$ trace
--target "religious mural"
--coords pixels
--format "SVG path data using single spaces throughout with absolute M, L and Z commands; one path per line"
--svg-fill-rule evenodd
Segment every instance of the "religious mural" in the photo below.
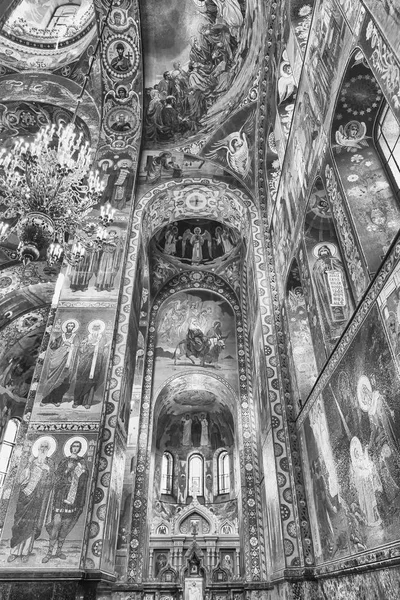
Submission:
M 67 309 L 59 313 L 49 343 L 49 350 L 46 355 L 33 413 L 35 419 L 51 418 L 57 415 L 57 421 L 61 418 L 72 418 L 72 412 L 74 420 L 84 420 L 96 418 L 100 414 L 106 368 L 111 339 L 111 324 L 107 319 L 105 312 L 98 309 L 96 318 L 90 313 L 80 312 L 78 317 L 75 312 Z
M 180 263 L 193 267 L 205 266 L 210 269 L 221 263 L 220 259 L 226 259 L 238 254 L 240 238 L 239 234 L 230 227 L 218 222 L 202 219 L 193 219 L 189 220 L 182 220 L 170 223 L 155 235 L 152 240 L 153 248 L 161 252 L 163 256 L 174 264 Z
M 375 133 L 375 121 L 379 116 L 383 100 L 382 92 L 362 53 L 358 51 L 352 58 L 346 73 L 336 109 L 332 130 L 332 145 L 337 165 L 349 205 L 370 272 L 375 273 L 387 251 L 400 224 L 400 214 L 390 181 L 382 164 L 382 159 L 373 140 Z M 381 152 L 388 152 L 384 141 Z
M 9 505 L 0 543 L 0 561 L 8 568 L 36 569 L 41 568 L 48 563 L 50 567 L 67 569 L 79 566 L 85 520 L 85 511 L 89 494 L 89 483 L 94 459 L 95 441 L 93 434 L 77 435 L 56 432 L 52 434 L 31 435 L 26 441 L 22 455 L 16 484 L 17 490 Z
M 334 344 L 343 331 L 353 311 L 353 303 L 348 282 L 348 277 L 340 254 L 339 245 L 333 220 L 325 190 L 321 180 L 317 179 L 313 186 L 307 207 L 304 228 L 304 239 L 314 292 L 320 316 L 320 321 L 327 346 Z
M 83 0 L 69 5 L 63 4 L 55 6 L 48 2 L 44 2 L 23 0 L 14 10 L 8 18 L 0 35 L 0 55 L 1 61 L 16 70 L 22 69 L 36 69 L 47 70 L 59 68 L 77 59 L 95 34 L 95 21 L 94 6 L 92 0 Z
M 379 3 L 377 3 L 372 0 L 365 0 L 365 4 L 374 19 L 381 29 L 385 31 L 386 36 L 395 52 L 400 52 L 400 44 L 397 33 L 398 29 L 398 24 L 400 17 L 400 9 L 396 0 L 383 0 Z
M 125 231 L 118 226 L 112 225 L 106 231 L 106 237 L 101 243 L 97 243 L 95 236 L 97 227 L 87 227 L 88 242 L 82 258 L 78 263 L 68 266 L 65 273 L 65 283 L 62 293 L 62 297 L 91 298 L 95 299 L 116 297 L 118 294 L 121 272 L 123 248 L 125 239 Z
M 345 21 L 335 0 L 324 0 L 319 2 L 320 9 L 317 14 L 317 19 L 312 31 L 305 67 L 310 83 L 311 93 L 315 99 L 318 110 L 322 117 L 325 117 L 328 107 L 333 84 L 340 71 L 339 60 L 345 44 L 350 37 L 349 31 L 345 26 Z
M 301 50 L 304 54 L 306 48 L 311 25 L 311 22 L 314 2 L 309 0 L 292 0 L 290 3 L 290 19 L 295 32 L 296 37 Z
M 48 307 L 29 312 L 15 320 L 1 331 L 0 336 L 1 349 L 0 354 L 0 440 L 2 436 L 2 431 L 9 418 L 16 417 L 22 417 L 25 407 L 28 394 L 31 384 L 45 328 L 48 311 Z
M 218 162 L 224 166 L 228 167 L 233 173 L 248 184 L 251 181 L 253 173 L 252 164 L 252 141 L 254 137 L 255 125 L 255 110 L 253 106 L 242 111 L 234 115 L 232 119 L 221 128 L 215 135 L 211 137 L 203 149 L 202 154 L 207 158 Z
M 289 274 L 286 291 L 286 305 L 288 329 L 290 334 L 290 342 L 295 370 L 297 387 L 302 403 L 304 403 L 314 384 L 318 374 L 312 337 L 310 327 L 309 316 L 298 266 L 297 261 L 294 261 Z
M 240 0 L 230 0 L 222 2 L 215 0 L 209 2 L 188 0 L 182 5 L 175 2 L 167 5 L 154 4 L 154 0 L 148 0 L 141 8 L 145 45 L 144 49 L 146 68 L 144 108 L 146 145 L 151 147 L 174 143 L 187 139 L 205 128 L 216 125 L 221 119 L 228 101 L 235 102 L 242 94 L 251 78 L 258 55 L 254 50 L 262 37 L 256 14 L 253 10 L 253 3 Z M 243 138 L 238 132 L 236 145 L 227 147 L 234 161 L 239 145 L 244 144 Z
M 155 354 L 155 389 L 167 377 L 178 371 L 192 369 L 203 369 L 205 373 L 209 370 L 216 371 L 225 378 L 236 388 L 237 384 L 236 365 L 236 338 L 234 317 L 232 309 L 226 301 L 212 293 L 194 290 L 190 292 L 183 292 L 175 294 L 165 302 L 159 313 Z
M 359 552 L 397 539 L 397 532 L 400 521 L 400 489 L 399 485 L 400 453 L 397 430 L 400 424 L 400 412 L 397 401 L 400 387 L 399 372 L 394 360 L 378 309 L 374 305 L 322 392 L 310 409 L 304 423 L 304 444 L 307 449 L 309 467 L 308 476 L 308 494 L 313 507 L 313 521 L 318 560 L 327 560 Z

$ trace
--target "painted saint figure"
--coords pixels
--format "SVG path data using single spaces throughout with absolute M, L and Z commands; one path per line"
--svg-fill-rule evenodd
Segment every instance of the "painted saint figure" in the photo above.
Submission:
M 121 239 L 118 235 L 118 231 L 115 229 L 109 229 L 108 236 L 103 245 L 101 252 L 96 273 L 95 288 L 97 292 L 105 291 L 109 292 L 113 290 L 115 281 L 121 261 L 122 249 Z
M 29 560 L 35 540 L 39 538 L 44 523 L 53 481 L 54 467 L 53 463 L 50 459 L 56 448 L 56 440 L 50 436 L 42 436 L 37 439 L 32 446 L 30 459 L 25 469 L 23 469 L 20 478 L 20 485 L 10 543 L 11 547 L 11 552 L 6 561 L 11 563 L 20 557 L 24 564 Z
M 66 443 L 64 449 L 65 457 L 59 464 L 54 475 L 54 483 L 51 510 L 51 519 L 46 525 L 46 529 L 49 535 L 49 547 L 47 553 L 42 559 L 42 563 L 46 563 L 55 558 L 63 560 L 67 558 L 62 549 L 65 540 L 76 524 L 84 508 L 87 493 L 88 469 L 84 457 L 87 450 L 87 440 L 82 437 L 73 437 Z M 56 554 L 52 553 L 57 543 Z
M 124 73 L 130 69 L 132 65 L 130 59 L 124 55 L 126 49 L 124 43 L 118 43 L 116 47 L 117 56 L 113 58 L 111 62 L 111 66 L 115 71 Z
M 208 446 L 209 441 L 208 436 L 208 423 L 207 419 L 206 414 L 202 413 L 200 416 L 201 428 L 201 432 L 200 445 L 203 446 Z
M 44 396 L 40 405 L 50 404 L 51 403 L 60 406 L 64 395 L 69 389 L 75 368 L 76 355 L 79 342 L 77 336 L 79 324 L 75 319 L 68 319 L 62 324 L 58 333 L 51 341 L 49 345 L 51 351 L 49 359 L 46 381 L 44 391 Z
M 191 419 L 189 414 L 186 414 L 184 419 L 182 419 L 183 426 L 183 430 L 182 445 L 185 446 L 191 446 L 192 444 L 191 430 L 192 428 L 192 419 Z
M 328 243 L 317 245 L 313 251 L 317 259 L 313 267 L 313 277 L 320 309 L 326 319 L 333 339 L 338 337 L 348 320 L 350 315 L 351 305 L 350 297 L 343 265 L 340 259 L 335 257 L 336 248 L 333 244 Z
M 77 356 L 76 379 L 73 407 L 84 406 L 87 410 L 92 406 L 94 399 L 94 395 L 97 389 L 101 384 L 101 379 L 103 372 L 103 368 L 105 357 L 105 349 L 107 342 L 106 337 L 104 334 L 105 324 L 101 319 L 97 319 L 88 324 L 88 334 L 81 342 Z
M 350 451 L 351 465 L 350 470 L 358 496 L 359 504 L 365 518 L 367 525 L 371 527 L 379 527 L 383 524 L 378 510 L 376 494 L 378 491 L 382 491 L 382 484 L 375 466 L 368 455 L 368 449 L 363 450 L 361 442 L 358 437 L 353 437 L 350 443 Z

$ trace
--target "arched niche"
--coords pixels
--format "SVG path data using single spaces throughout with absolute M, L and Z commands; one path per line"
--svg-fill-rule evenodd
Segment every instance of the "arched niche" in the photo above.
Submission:
M 229 224 L 211 219 L 197 217 L 177 220 L 169 223 L 157 231 L 152 238 L 149 247 L 149 256 L 151 279 L 151 293 L 156 293 L 164 284 L 167 279 L 179 271 L 195 269 L 205 272 L 212 271 L 223 275 L 238 293 L 240 288 L 239 276 L 241 259 L 243 255 L 244 245 L 242 237 L 238 231 Z
M 338 98 L 332 125 L 331 142 L 334 157 L 357 234 L 371 275 L 377 271 L 400 226 L 400 210 L 388 172 L 383 165 L 381 157 L 376 147 L 377 123 L 384 104 L 383 94 L 362 52 L 356 49 L 349 62 L 342 83 Z
M 304 225 L 304 245 L 311 276 L 312 288 L 318 311 L 321 329 L 323 333 L 326 349 L 329 354 L 344 330 L 353 312 L 354 307 L 346 267 L 343 261 L 342 254 L 326 193 L 322 180 L 318 178 L 314 183 L 306 209 Z
M 318 373 L 315 356 L 306 302 L 298 265 L 297 260 L 293 260 L 287 280 L 286 287 L 286 297 L 285 301 L 287 321 L 290 339 L 290 343 L 295 371 L 295 378 L 301 403 L 303 405 L 310 392 L 316 380 Z
M 153 427 L 150 471 L 153 475 L 153 484 L 150 490 L 151 511 L 150 516 L 151 527 L 150 536 L 152 547 L 156 548 L 164 543 L 165 537 L 170 540 L 183 535 L 190 539 L 193 533 L 192 528 L 196 526 L 196 533 L 200 538 L 219 535 L 224 525 L 229 527 L 230 535 L 238 536 L 237 522 L 238 510 L 237 498 L 240 482 L 238 478 L 239 468 L 237 418 L 237 397 L 235 392 L 223 378 L 211 373 L 205 373 L 198 370 L 191 373 L 182 373 L 169 377 L 155 393 L 155 404 L 153 414 Z M 230 461 L 230 493 L 219 494 L 214 465 L 217 454 L 222 451 L 227 451 Z M 168 494 L 163 493 L 162 481 L 163 471 L 163 457 L 166 453 L 173 458 L 173 481 Z M 192 490 L 190 464 L 193 457 L 202 463 L 202 481 L 199 495 Z M 205 428 L 200 424 L 204 419 L 207 423 Z

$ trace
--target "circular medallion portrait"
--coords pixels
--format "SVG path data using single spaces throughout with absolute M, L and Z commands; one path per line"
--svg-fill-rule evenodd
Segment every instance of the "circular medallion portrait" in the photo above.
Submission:
M 104 126 L 107 132 L 113 134 L 128 134 L 133 135 L 138 129 L 139 122 L 137 113 L 131 108 L 127 107 L 115 107 L 109 111 L 105 118 Z
M 139 61 L 139 53 L 131 37 L 124 35 L 110 37 L 104 46 L 103 55 L 104 61 L 108 72 L 116 78 L 123 79 L 133 76 L 137 69 Z

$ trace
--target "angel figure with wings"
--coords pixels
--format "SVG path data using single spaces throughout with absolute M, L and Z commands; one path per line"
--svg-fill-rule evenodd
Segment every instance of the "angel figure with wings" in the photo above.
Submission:
M 208 244 L 208 248 L 211 249 L 211 236 L 209 232 L 205 230 L 202 234 L 200 227 L 195 227 L 193 233 L 190 238 L 190 242 L 192 246 L 192 264 L 199 264 L 203 259 L 203 246 L 205 242 Z
M 341 125 L 334 135 L 337 143 L 336 147 L 339 151 L 343 148 L 349 152 L 354 152 L 358 149 L 359 150 L 369 145 L 366 136 L 367 129 L 365 123 L 353 120 L 345 125 Z
M 221 140 L 212 145 L 211 151 L 206 154 L 206 158 L 213 159 L 218 157 L 221 161 L 226 163 L 233 171 L 244 179 L 251 173 L 251 159 L 248 139 L 251 133 L 254 121 L 254 113 L 252 113 L 238 131 L 233 132 Z M 223 154 L 218 153 L 223 152 Z

